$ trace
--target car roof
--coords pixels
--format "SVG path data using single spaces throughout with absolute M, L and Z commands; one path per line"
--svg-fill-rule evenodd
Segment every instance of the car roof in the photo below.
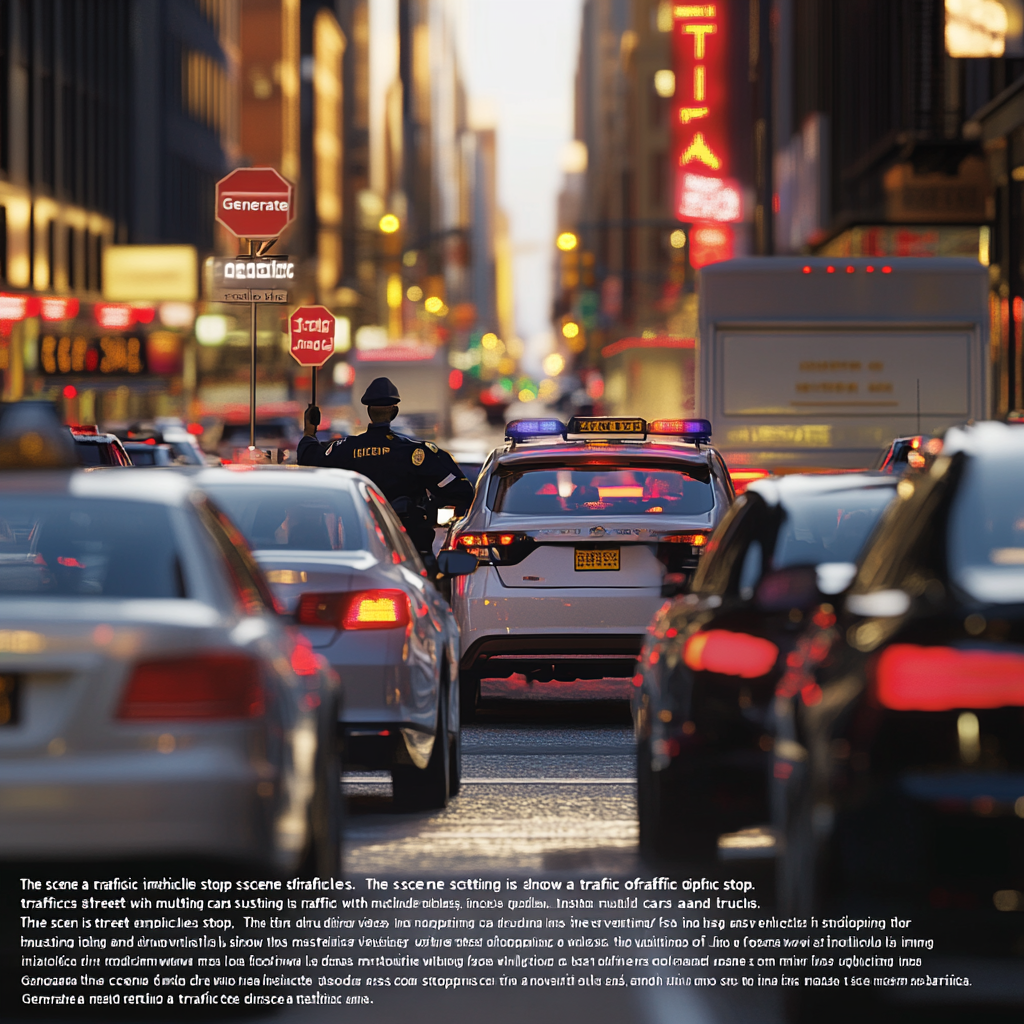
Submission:
M 797 474 L 766 478 L 750 483 L 746 489 L 747 493 L 756 493 L 769 505 L 785 504 L 791 500 L 797 501 L 801 498 L 873 487 L 886 487 L 895 490 L 900 480 L 891 474 L 872 471 L 851 473 L 819 473 Z
M 289 465 L 260 465 L 234 464 L 223 467 L 197 467 L 188 471 L 198 487 L 215 484 L 244 487 L 249 486 L 306 486 L 329 487 L 349 491 L 358 482 L 371 483 L 358 472 L 336 468 Z
M 705 445 L 700 447 L 682 442 L 666 440 L 653 441 L 621 441 L 561 440 L 551 442 L 531 442 L 517 444 L 498 453 L 494 464 L 503 466 L 545 460 L 585 461 L 600 456 L 613 460 L 617 458 L 657 457 L 680 461 L 696 466 L 707 466 L 707 453 L 714 449 Z
M 1024 453 L 1024 425 L 1003 423 L 996 421 L 983 421 L 968 426 L 949 428 L 943 438 L 943 456 L 962 451 L 969 455 L 983 457 L 1003 457 L 1007 455 L 1018 455 Z
M 4 495 L 63 494 L 80 497 L 104 498 L 179 506 L 185 503 L 189 494 L 195 490 L 194 476 L 176 469 L 153 467 L 146 467 L 144 484 L 140 484 L 140 474 L 131 466 L 117 467 L 112 466 L 50 471 L 30 471 L 6 473 L 2 477 Z

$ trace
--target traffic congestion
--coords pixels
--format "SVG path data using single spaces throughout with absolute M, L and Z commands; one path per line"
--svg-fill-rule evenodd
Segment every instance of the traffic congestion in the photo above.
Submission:
M 21 1023 L 217 1020 L 381 1024 L 1009 1024 L 1024 1005 L 1024 0 L 713 0 L 22 0 L 0 5 L 0 1019 Z

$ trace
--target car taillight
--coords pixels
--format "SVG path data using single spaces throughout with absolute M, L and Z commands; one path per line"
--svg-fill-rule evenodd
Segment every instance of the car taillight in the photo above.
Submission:
M 770 475 L 768 470 L 755 468 L 737 468 L 728 470 L 730 477 L 737 495 L 742 494 L 750 484 L 758 480 L 765 478 Z
M 1024 705 L 1024 655 L 1005 651 L 987 650 L 962 650 L 945 646 L 928 647 L 911 644 L 894 644 L 882 651 L 875 668 L 875 691 L 878 702 L 889 709 L 904 711 L 945 711 L 959 709 L 982 709 Z
M 395 589 L 381 589 L 345 593 L 323 594 L 302 594 L 296 614 L 296 620 L 300 625 L 313 626 L 330 626 L 343 629 L 356 630 L 397 628 L 407 626 L 410 621 L 410 608 L 408 595 L 403 591 Z
M 718 674 L 737 676 L 743 678 L 757 678 L 770 672 L 778 659 L 779 649 L 774 643 L 763 638 L 725 630 L 710 630 L 694 634 L 687 640 L 684 649 L 684 662 L 692 671 L 707 671 Z
M 509 533 L 483 533 L 481 534 L 462 534 L 457 536 L 454 541 L 455 548 L 469 549 L 482 548 L 495 546 L 509 547 L 526 536 Z
M 658 539 L 663 543 L 669 543 L 688 544 L 697 547 L 702 547 L 706 545 L 708 541 L 708 534 L 704 533 L 688 533 L 684 534 L 665 535 Z
M 260 681 L 260 667 L 257 661 L 243 655 L 225 653 L 143 662 L 136 665 L 122 698 L 116 717 L 131 720 L 179 720 L 252 718 L 262 715 L 265 709 L 264 691 Z

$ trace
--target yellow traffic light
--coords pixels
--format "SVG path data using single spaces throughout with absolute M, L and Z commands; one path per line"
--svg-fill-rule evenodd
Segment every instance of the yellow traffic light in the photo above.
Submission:
M 580 326 L 576 323 L 571 321 L 563 324 L 562 327 L 562 333 L 565 338 L 570 339 L 577 337 L 580 332 Z
M 393 214 L 389 213 L 381 217 L 378 225 L 380 230 L 386 234 L 393 234 L 398 231 L 401 225 L 398 217 Z
M 556 244 L 559 249 L 564 252 L 570 252 L 576 249 L 579 243 L 577 235 L 570 231 L 564 231 L 559 234 L 556 240 Z

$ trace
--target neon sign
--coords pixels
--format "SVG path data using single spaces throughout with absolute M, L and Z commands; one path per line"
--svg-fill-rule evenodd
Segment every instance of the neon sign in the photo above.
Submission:
M 675 4 L 673 14 L 676 28 L 674 40 L 678 88 L 675 118 L 678 146 L 676 215 L 682 221 L 724 223 L 740 221 L 743 215 L 741 190 L 737 182 L 728 177 L 729 161 L 727 132 L 724 4 Z

